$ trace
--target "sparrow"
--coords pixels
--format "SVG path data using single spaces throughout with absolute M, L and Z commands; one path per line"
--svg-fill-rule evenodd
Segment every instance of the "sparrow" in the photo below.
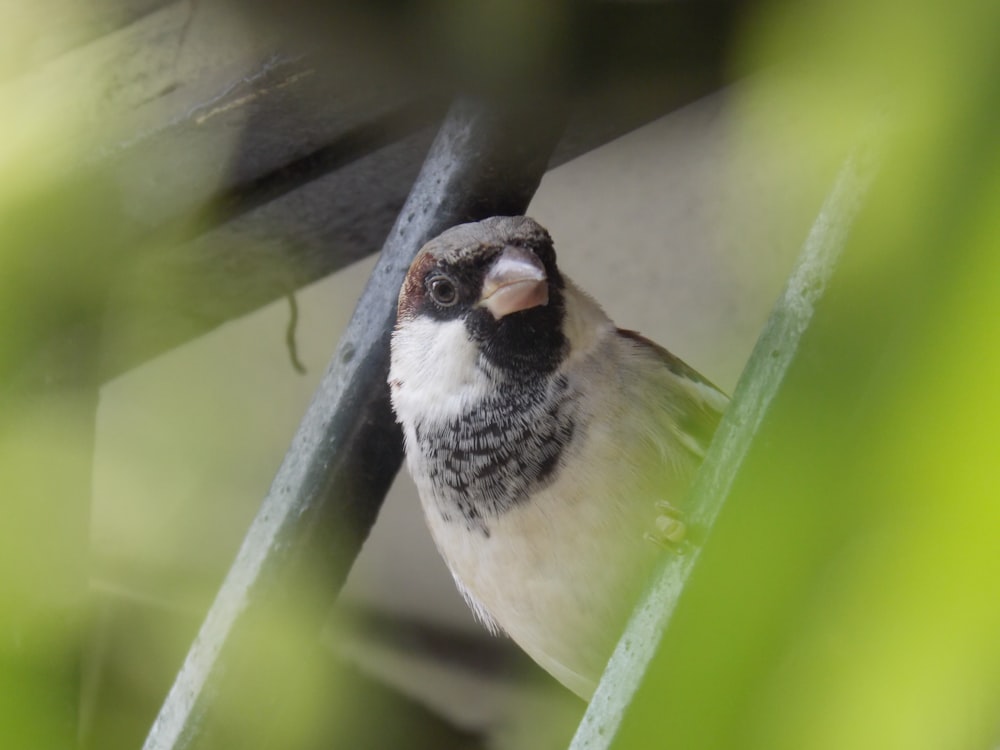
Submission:
M 389 384 L 394 413 L 403 430 L 407 465 L 416 484 L 429 530 L 458 587 L 475 614 L 492 632 L 504 632 L 544 669 L 584 699 L 589 699 L 649 575 L 661 554 L 683 554 L 683 498 L 729 399 L 718 388 L 668 351 L 635 332 L 617 328 L 600 306 L 559 271 L 551 235 L 533 219 L 515 215 L 455 226 L 426 244 L 414 259 L 400 291 L 396 324 L 392 333 Z

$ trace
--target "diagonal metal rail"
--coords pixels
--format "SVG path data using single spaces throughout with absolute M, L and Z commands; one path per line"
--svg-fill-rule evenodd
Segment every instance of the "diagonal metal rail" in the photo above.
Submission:
M 714 524 L 733 485 L 756 434 L 795 357 L 801 339 L 810 324 L 815 306 L 825 290 L 876 172 L 875 154 L 879 133 L 875 133 L 845 161 L 811 229 L 788 282 L 752 352 L 691 491 L 689 522 L 698 545 L 690 553 L 668 557 L 633 614 L 572 742 L 570 750 L 606 750 L 613 747 L 623 718 L 633 699 L 659 646 L 687 581 L 698 560 L 700 548 Z
M 315 639 L 371 526 L 402 459 L 402 440 L 390 410 L 387 385 L 388 339 L 395 316 L 396 297 L 410 261 L 425 241 L 451 225 L 497 214 L 523 214 L 543 174 L 564 121 L 553 105 L 535 102 L 510 105 L 467 99 L 454 102 L 382 251 L 381 256 L 276 477 L 146 739 L 144 750 L 178 750 L 211 745 L 213 715 L 254 671 L 247 662 L 247 643 L 266 643 L 269 617 L 288 608 L 294 608 L 297 638 Z M 289 688 L 278 681 L 264 688 L 273 694 L 269 704 L 280 705 Z

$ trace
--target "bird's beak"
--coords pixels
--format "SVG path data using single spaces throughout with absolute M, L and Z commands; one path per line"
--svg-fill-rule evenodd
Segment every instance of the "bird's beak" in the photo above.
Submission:
M 512 313 L 525 310 L 548 303 L 548 289 L 547 278 L 544 267 L 539 259 L 532 252 L 515 247 L 506 247 L 486 274 L 479 305 L 488 309 L 497 321 Z

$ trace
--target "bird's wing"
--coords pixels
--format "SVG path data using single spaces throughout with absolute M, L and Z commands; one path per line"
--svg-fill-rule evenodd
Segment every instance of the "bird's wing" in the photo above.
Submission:
M 632 346 L 643 359 L 649 361 L 653 368 L 664 368 L 655 374 L 662 382 L 662 388 L 656 390 L 662 394 L 661 403 L 651 405 L 656 410 L 669 416 L 670 426 L 678 441 L 700 460 L 704 455 L 718 425 L 722 413 L 728 404 L 728 398 L 717 386 L 663 347 L 636 332 L 619 328 L 617 334 Z

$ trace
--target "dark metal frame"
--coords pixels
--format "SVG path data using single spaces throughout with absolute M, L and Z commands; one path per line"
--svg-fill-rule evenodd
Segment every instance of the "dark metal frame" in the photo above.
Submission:
M 384 393 L 387 345 L 397 291 L 410 258 L 424 240 L 456 222 L 524 211 L 544 170 L 717 89 L 725 82 L 723 51 L 740 3 L 586 4 L 568 17 L 571 42 L 535 79 L 479 87 L 475 68 L 442 82 L 425 63 L 415 76 L 421 86 L 351 87 L 334 74 L 357 61 L 324 59 L 296 43 L 297 34 L 262 37 L 221 65 L 187 45 L 191 38 L 214 50 L 212 2 L 107 1 L 92 24 L 78 30 L 74 44 L 51 49 L 63 71 L 89 59 L 88 44 L 116 30 L 102 115 L 128 120 L 121 140 L 94 151 L 85 164 L 67 168 L 68 194 L 100 197 L 99 248 L 89 259 L 101 269 L 100 303 L 18 364 L 28 385 L 9 389 L 17 399 L 24 389 L 43 398 L 76 371 L 92 406 L 100 383 L 161 352 L 298 288 L 373 251 L 402 207 L 357 312 L 146 744 L 150 747 L 188 747 L 203 743 L 217 697 L 240 679 L 239 649 L 262 628 L 269 614 L 293 606 L 301 615 L 302 641 L 314 640 L 401 460 L 401 442 Z M 64 569 L 73 582 L 75 618 L 86 599 L 86 476 L 66 501 L 78 531 Z M 453 90 L 490 90 L 490 101 L 460 100 L 452 106 L 405 205 L 406 194 Z M 73 726 L 78 706 L 70 699 L 63 714 L 68 733 L 88 734 Z M 101 330 L 111 330 L 120 346 L 102 353 Z M 189 166 L 209 163 L 211 179 Z M 150 299 L 151 288 L 168 289 L 162 298 Z M 69 251 L 81 250 L 74 236 Z
M 562 128 L 563 117 L 523 106 L 508 107 L 482 101 L 456 100 L 435 141 L 312 402 L 235 561 L 145 742 L 146 750 L 174 750 L 204 746 L 212 733 L 213 710 L 220 695 L 231 689 L 244 675 L 239 649 L 262 628 L 269 612 L 295 606 L 303 639 L 315 639 L 370 528 L 402 458 L 402 437 L 390 411 L 386 378 L 388 370 L 388 337 L 394 322 L 396 297 L 410 262 L 423 243 L 449 226 L 490 216 L 523 213 L 537 187 Z M 317 578 L 326 584 L 297 599 L 295 593 Z M 274 683 L 268 687 L 278 702 L 289 686 Z

